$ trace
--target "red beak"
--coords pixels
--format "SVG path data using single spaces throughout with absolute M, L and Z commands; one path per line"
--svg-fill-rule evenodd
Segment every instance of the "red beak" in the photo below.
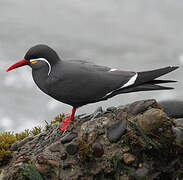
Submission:
M 22 59 L 22 60 L 16 63 L 9 67 L 6 71 L 7 72 L 16 68 L 26 65 L 30 64 L 30 62 L 28 60 L 24 59 Z

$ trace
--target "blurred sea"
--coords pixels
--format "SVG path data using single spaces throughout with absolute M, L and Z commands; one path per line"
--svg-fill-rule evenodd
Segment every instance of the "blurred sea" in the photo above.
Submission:
M 63 59 L 69 59 L 73 58 L 92 61 L 98 64 L 120 69 L 136 71 L 149 70 L 171 65 L 179 65 L 180 69 L 164 77 L 180 81 L 173 85 L 176 90 L 168 91 L 144 92 L 121 95 L 115 97 L 107 101 L 82 107 L 77 112 L 77 114 L 93 112 L 98 106 L 102 106 L 104 109 L 109 106 L 116 106 L 138 100 L 150 98 L 154 98 L 158 100 L 173 99 L 177 99 L 181 100 L 183 96 L 182 86 L 182 79 L 183 73 L 182 69 L 183 59 L 183 1 L 177 0 L 164 0 L 160 1 L 156 0 L 138 0 L 134 1 L 124 0 L 56 0 L 52 1 L 44 0 L 33 0 L 29 1 L 21 0 L 0 0 L 0 74 L 1 80 L 0 87 L 1 91 L 0 96 L 0 131 L 12 131 L 16 132 L 39 125 L 43 126 L 45 120 L 50 121 L 53 117 L 62 112 L 67 113 L 71 113 L 71 107 L 62 103 L 56 101 L 41 92 L 34 83 L 32 79 L 31 70 L 29 67 L 20 68 L 8 73 L 4 72 L 11 64 L 23 58 L 26 51 L 32 46 L 36 44 L 43 43 L 50 45 L 60 54 Z

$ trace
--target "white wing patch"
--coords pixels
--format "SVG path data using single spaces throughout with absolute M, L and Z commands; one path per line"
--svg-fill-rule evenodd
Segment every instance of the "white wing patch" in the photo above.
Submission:
M 37 60 L 39 61 L 43 61 L 47 63 L 48 65 L 48 69 L 49 67 L 48 72 L 48 77 L 51 71 L 51 66 L 49 62 L 47 62 L 49 61 L 44 58 L 37 58 L 35 59 L 31 59 L 30 62 Z
M 134 84 L 137 78 L 138 74 L 136 73 L 135 75 L 131 77 L 129 81 L 126 83 L 120 88 L 119 89 L 127 87 Z
M 108 71 L 110 72 L 117 71 L 117 69 L 113 68 Z
M 108 96 L 114 92 L 114 91 L 119 90 L 132 85 L 134 84 L 138 76 L 138 73 L 137 73 L 129 79 L 129 81 L 124 84 L 124 85 L 117 89 L 106 94 L 103 98 L 107 97 Z

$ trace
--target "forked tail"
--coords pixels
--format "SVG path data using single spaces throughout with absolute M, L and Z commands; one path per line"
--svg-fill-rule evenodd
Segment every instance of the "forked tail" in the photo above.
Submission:
M 160 90 L 164 90 L 175 89 L 171 87 L 167 87 L 158 85 L 158 84 L 167 83 L 173 83 L 178 81 L 170 80 L 161 80 L 155 79 L 162 76 L 168 73 L 177 69 L 179 67 L 177 66 L 170 66 L 168 67 L 167 67 L 150 71 L 138 72 L 137 75 L 138 73 L 137 79 L 136 79 L 134 84 L 130 86 L 113 91 L 106 99 L 107 99 L 114 96 L 118 94 L 125 93 L 135 92 L 140 91 L 145 91 Z

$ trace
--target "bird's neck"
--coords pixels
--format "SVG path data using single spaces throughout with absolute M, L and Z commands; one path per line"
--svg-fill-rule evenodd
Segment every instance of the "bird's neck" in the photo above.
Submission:
M 39 69 L 35 69 L 37 70 L 33 69 L 32 72 L 33 79 L 34 81 L 37 85 L 43 92 L 47 93 L 46 85 L 46 81 L 48 77 L 48 72 L 49 71 L 45 70 L 45 68 L 41 68 Z

